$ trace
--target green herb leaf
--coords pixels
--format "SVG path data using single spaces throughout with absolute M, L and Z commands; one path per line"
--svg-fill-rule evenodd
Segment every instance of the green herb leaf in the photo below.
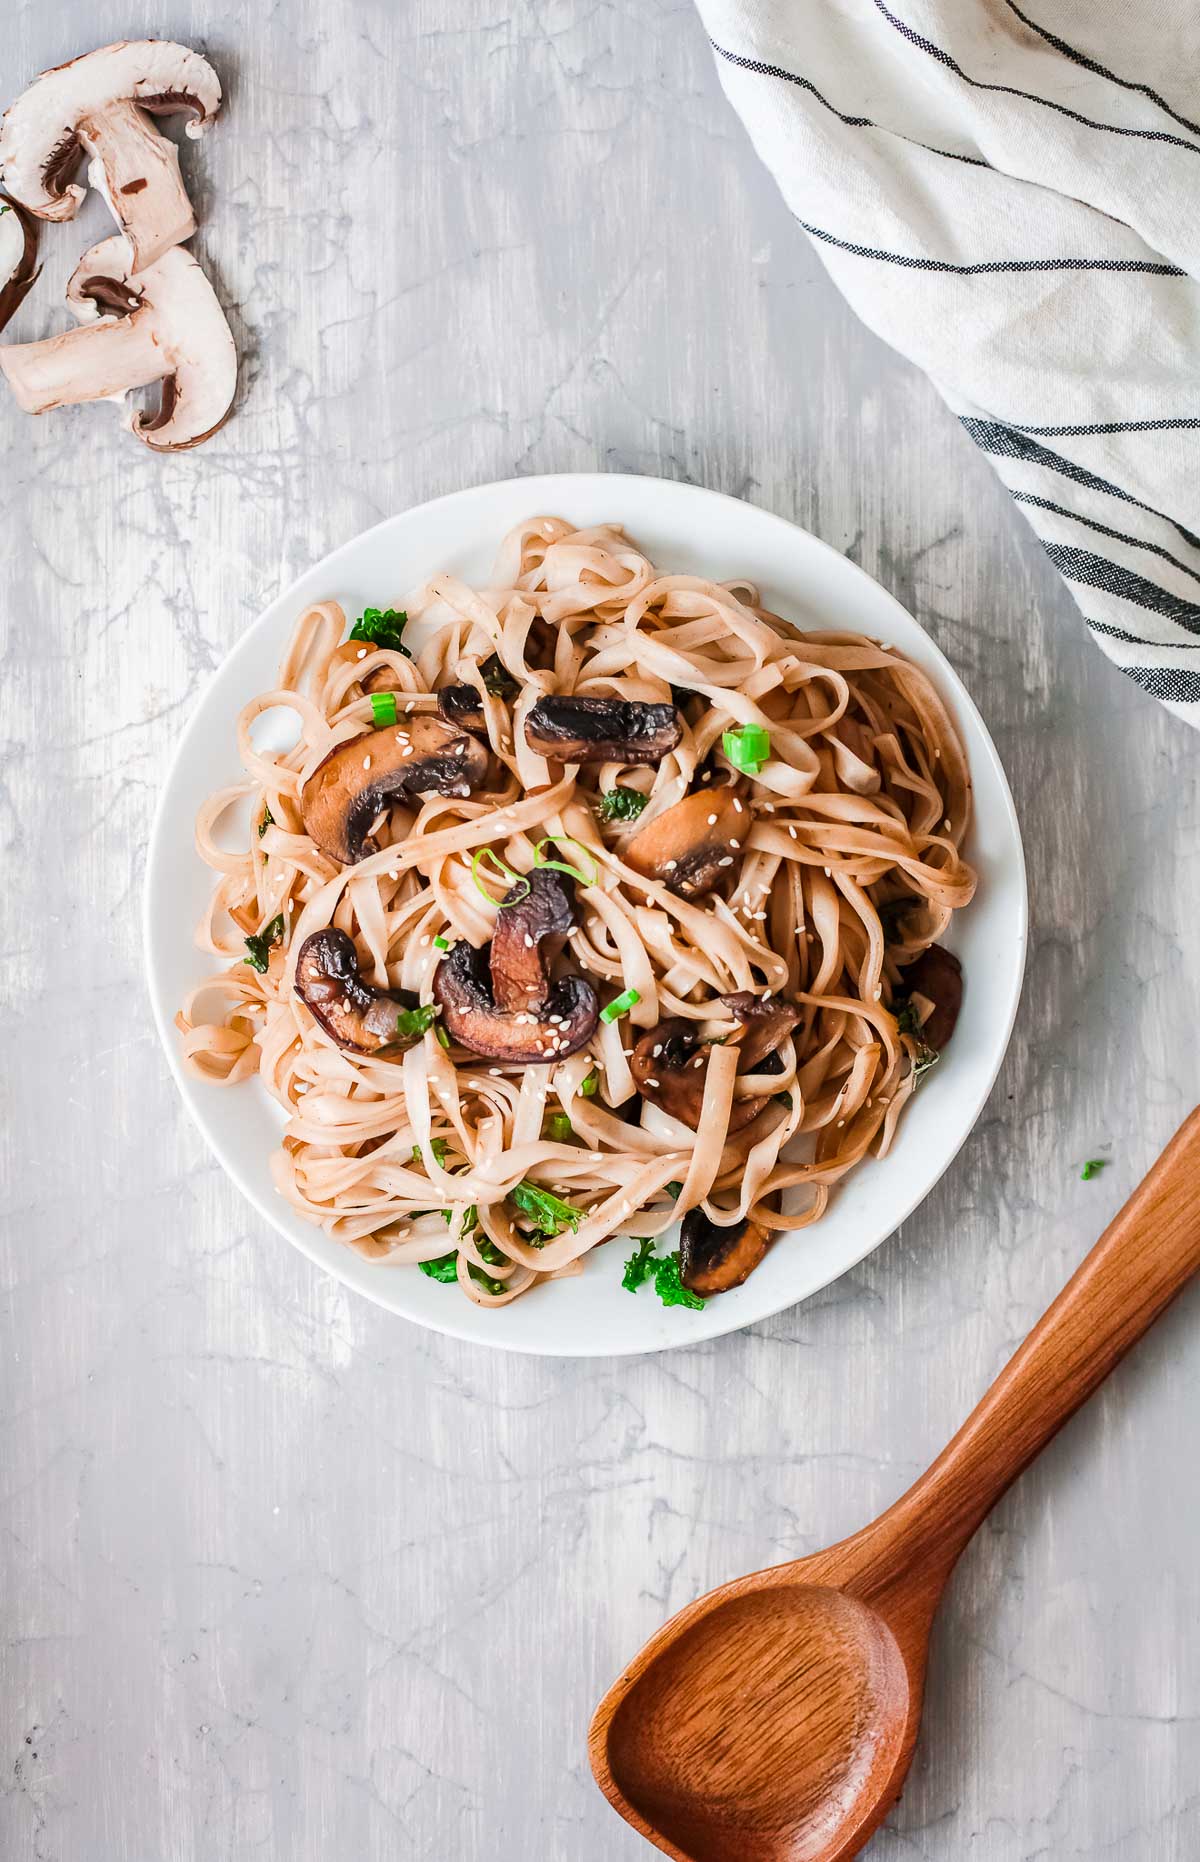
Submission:
M 757 775 L 770 754 L 770 734 L 762 727 L 754 724 L 722 733 L 722 749 L 728 760 L 741 772 L 752 776 Z
M 423 1035 L 437 1020 L 441 1012 L 440 1005 L 430 1003 L 411 1009 L 402 1009 L 397 1013 L 396 1035 L 398 1039 L 415 1039 Z
M 1110 1160 L 1102 1159 L 1090 1159 L 1085 1162 L 1081 1174 L 1081 1179 L 1088 1182 L 1100 1174 Z
M 280 913 L 268 923 L 260 933 L 247 936 L 245 942 L 248 954 L 243 961 L 260 973 L 266 973 L 269 966 L 269 953 L 272 948 L 281 944 L 284 936 L 284 918 Z
M 411 659 L 411 655 L 402 643 L 401 634 L 408 619 L 407 612 L 391 609 L 366 608 L 362 616 L 354 623 L 349 636 L 350 640 L 366 642 L 381 649 L 397 651 Z
M 270 825 L 274 825 L 274 818 L 269 806 L 264 803 L 264 810 L 263 815 L 258 827 L 258 836 L 261 840 Z
M 682 1182 L 671 1180 L 664 1187 L 674 1200 L 682 1193 L 683 1186 Z
M 565 1143 L 573 1134 L 573 1128 L 570 1118 L 565 1114 L 560 1112 L 547 1116 L 544 1127 L 544 1136 L 552 1142 Z
M 601 795 L 597 813 L 601 822 L 626 821 L 637 819 L 647 805 L 649 798 L 641 792 L 626 785 L 619 785 Z
M 444 1168 L 448 1149 L 447 1141 L 439 1138 L 433 1138 L 430 1144 L 430 1148 L 435 1161 Z M 415 1143 L 412 1147 L 412 1159 L 414 1163 L 422 1163 L 422 1147 Z
M 397 725 L 398 720 L 396 693 L 390 692 L 372 692 L 370 698 L 374 724 L 377 728 Z
M 634 1006 L 641 1000 L 639 992 L 634 988 L 629 988 L 600 1010 L 600 1020 L 610 1025 Z
M 477 1245 L 478 1251 L 484 1260 L 492 1265 L 508 1265 L 507 1258 L 486 1235 Z
M 516 696 L 520 689 L 519 683 L 509 673 L 497 655 L 493 654 L 481 663 L 480 669 L 487 692 L 491 695 L 506 699 Z
M 654 1242 L 652 1238 L 644 1238 L 633 1255 L 626 1260 L 621 1286 L 635 1293 L 654 1271 Z
M 648 1279 L 653 1278 L 655 1289 L 664 1306 L 682 1306 L 695 1310 L 704 1310 L 704 1298 L 684 1286 L 680 1278 L 681 1258 L 678 1250 L 664 1256 L 655 1255 L 653 1239 L 647 1238 L 642 1240 L 634 1254 L 626 1262 L 621 1286 L 635 1293 Z
M 582 1212 L 533 1182 L 525 1179 L 511 1191 L 508 1198 L 519 1210 L 533 1218 L 539 1232 L 548 1237 L 556 1236 L 568 1227 L 578 1231 L 582 1217 Z
M 434 1280 L 444 1283 L 454 1282 L 457 1278 L 457 1249 L 439 1258 L 421 1261 L 419 1265 L 421 1272 Z

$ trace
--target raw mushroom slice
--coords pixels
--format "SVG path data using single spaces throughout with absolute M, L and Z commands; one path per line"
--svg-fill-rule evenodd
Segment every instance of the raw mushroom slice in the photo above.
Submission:
M 489 948 L 477 949 L 463 940 L 441 961 L 434 975 L 432 993 L 443 1012 L 444 1027 L 457 1043 L 487 1058 L 521 1064 L 550 1064 L 567 1058 L 581 1049 L 595 1032 L 599 1014 L 599 1000 L 591 984 L 579 975 L 568 975 L 553 984 L 537 1014 L 527 1011 L 508 1013 L 497 1005 L 488 966 Z
M 751 827 L 751 817 L 741 798 L 741 784 L 723 784 L 694 790 L 637 831 L 628 842 L 623 855 L 630 866 L 645 876 L 662 880 L 668 888 L 684 898 L 695 899 L 732 884 L 738 857 Z
M 301 805 L 305 830 L 320 850 L 343 865 L 354 864 L 376 849 L 368 838 L 372 824 L 388 806 L 423 793 L 436 793 L 449 797 L 465 797 L 484 784 L 488 771 L 488 752 L 474 737 L 436 717 L 411 715 L 399 727 L 387 726 L 356 737 L 332 750 L 316 768 L 303 787 Z
M 130 408 L 125 425 L 150 448 L 164 452 L 191 448 L 211 436 L 229 414 L 236 387 L 237 361 L 232 337 L 216 294 L 194 258 L 177 246 L 134 279 L 128 273 L 124 240 L 115 235 L 86 252 L 67 286 L 67 302 L 81 327 L 34 343 L 0 345 L 0 366 L 21 408 L 37 415 L 65 405 L 122 397 L 135 389 L 162 382 L 160 408 L 149 418 Z
M 490 965 L 493 1000 L 505 1014 L 532 1010 L 542 1012 L 552 989 L 550 970 L 576 920 L 573 884 L 567 877 L 544 869 L 534 869 L 525 879 L 510 889 L 498 914 L 491 946 Z
M 628 765 L 657 763 L 678 745 L 682 736 L 682 722 L 674 705 L 588 696 L 550 696 L 539 699 L 526 714 L 524 729 L 528 747 L 545 757 L 576 764 L 617 763 Z
M 128 271 L 141 273 L 196 230 L 192 208 L 181 177 L 176 146 L 153 126 L 152 115 L 187 113 L 187 135 L 197 138 L 213 121 L 221 103 L 221 87 L 213 68 L 200 54 L 172 41 L 141 40 L 108 45 L 40 75 L 6 113 L 0 133 L 0 162 L 9 194 L 41 219 L 59 221 L 73 218 L 87 190 L 72 179 L 85 152 L 89 156 L 88 181 L 104 195 L 128 242 Z
M 298 953 L 294 985 L 296 994 L 339 1047 L 358 1053 L 400 1052 L 421 1040 L 424 1030 L 417 1027 L 404 1034 L 399 1034 L 399 1016 L 419 1009 L 418 999 L 407 992 L 387 992 L 362 981 L 357 951 L 351 938 L 340 929 L 328 928 L 306 937 Z
M 689 1211 L 683 1219 L 680 1236 L 680 1277 L 684 1286 L 704 1296 L 711 1296 L 742 1284 L 764 1257 L 767 1246 L 767 1232 L 747 1218 L 728 1226 L 715 1225 L 698 1206 Z
M 25 209 L 0 193 L 0 331 L 5 326 L 15 312 L 37 276 L 37 224 Z

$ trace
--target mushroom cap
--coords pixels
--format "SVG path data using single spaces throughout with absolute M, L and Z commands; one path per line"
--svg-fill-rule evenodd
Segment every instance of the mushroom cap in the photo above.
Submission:
M 539 1013 L 507 1013 L 496 1005 L 488 966 L 489 946 L 478 949 L 463 940 L 441 961 L 433 977 L 432 994 L 443 1011 L 444 1027 L 459 1044 L 484 1057 L 523 1064 L 550 1064 L 569 1057 L 585 1045 L 596 1029 L 599 1013 L 599 1000 L 591 984 L 579 975 L 569 975 L 552 984 Z
M 629 865 L 644 876 L 660 879 L 679 896 L 695 899 L 733 882 L 736 843 L 744 844 L 753 820 L 741 800 L 740 785 L 728 783 L 697 788 L 639 828 L 624 848 L 624 856 Z
M 436 694 L 439 711 L 445 720 L 455 728 L 486 732 L 486 717 L 482 698 L 475 686 L 465 683 L 442 686 Z
M 347 933 L 332 926 L 307 936 L 299 949 L 293 988 L 320 1025 L 341 1048 L 360 1053 L 374 1054 L 385 1050 L 402 1051 L 423 1038 L 418 1034 L 399 1036 L 397 1028 L 399 1014 L 419 1006 L 416 998 L 404 992 L 395 993 L 377 989 L 362 980 L 356 947 Z
M 900 989 L 905 995 L 923 997 L 933 1005 L 920 1028 L 920 1038 L 929 1047 L 940 1053 L 953 1034 L 961 1007 L 963 992 L 962 966 L 956 955 L 939 945 L 933 944 L 902 970 Z
M 142 40 L 115 42 L 41 74 L 7 110 L 0 128 L 0 163 L 9 193 L 41 219 L 62 220 L 73 218 L 86 190 L 71 180 L 82 151 L 79 121 L 128 100 L 151 114 L 190 112 L 189 134 L 197 135 L 213 121 L 221 102 L 221 85 L 210 63 L 198 53 L 173 41 Z
M 317 767 L 302 788 L 301 804 L 305 830 L 321 850 L 342 865 L 355 864 L 372 850 L 367 837 L 372 823 L 388 805 L 424 792 L 464 798 L 483 785 L 488 773 L 488 751 L 475 737 L 437 717 L 411 715 L 400 726 L 385 726 L 337 746 Z
M 802 1020 L 801 1009 L 785 997 L 775 995 L 763 998 L 747 991 L 724 994 L 720 999 L 734 1017 L 746 1030 L 739 1044 L 739 1075 L 762 1070 L 762 1063 L 773 1055 L 780 1044 Z
M 37 276 L 37 248 L 38 234 L 36 220 L 18 203 L 0 193 L 0 331 L 15 312 Z
M 765 1255 L 767 1244 L 766 1230 L 747 1218 L 726 1227 L 713 1223 L 700 1206 L 684 1215 L 680 1236 L 680 1277 L 684 1286 L 704 1296 L 720 1293 L 743 1283 Z
M 550 696 L 540 698 L 525 715 L 524 728 L 527 745 L 538 754 L 566 763 L 583 764 L 615 762 L 627 765 L 656 763 L 678 745 L 682 737 L 682 721 L 674 705 L 591 696 Z
M 551 992 L 550 968 L 576 921 L 573 884 L 567 876 L 536 867 L 526 877 L 527 890 L 516 884 L 509 890 L 497 916 L 490 952 L 490 969 L 493 999 L 502 1012 L 542 1011 Z

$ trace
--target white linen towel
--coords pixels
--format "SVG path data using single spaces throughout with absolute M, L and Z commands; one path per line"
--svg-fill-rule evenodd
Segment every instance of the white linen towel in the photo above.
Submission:
M 728 95 L 834 280 L 863 321 L 926 372 L 1008 485 L 1105 650 L 1127 675 L 1194 725 L 1200 724 L 1200 40 L 1196 0 L 922 0 L 697 0 Z

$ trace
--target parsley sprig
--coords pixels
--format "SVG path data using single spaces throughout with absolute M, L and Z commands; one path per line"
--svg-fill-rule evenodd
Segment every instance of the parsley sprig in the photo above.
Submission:
M 247 936 L 245 942 L 248 954 L 243 961 L 260 973 L 266 973 L 269 966 L 269 956 L 271 949 L 282 943 L 284 934 L 284 919 L 282 914 L 278 914 L 263 929 L 260 933 Z
M 653 1238 L 643 1238 L 633 1255 L 626 1260 L 621 1286 L 632 1292 L 638 1291 L 645 1282 L 652 1279 L 657 1293 L 664 1306 L 682 1306 L 696 1310 L 704 1310 L 706 1300 L 682 1284 L 680 1251 L 676 1250 L 664 1256 L 657 1256 Z

